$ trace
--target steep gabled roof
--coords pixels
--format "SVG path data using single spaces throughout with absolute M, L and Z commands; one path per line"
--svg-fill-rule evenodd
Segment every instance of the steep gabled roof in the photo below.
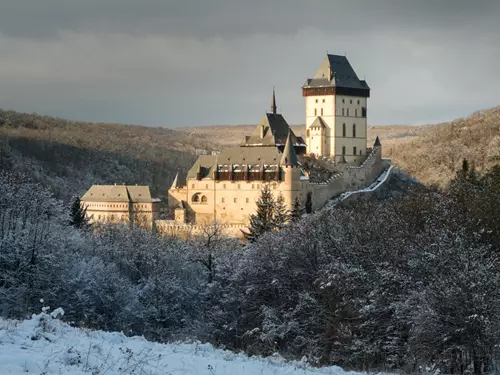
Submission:
M 139 202 L 148 203 L 152 202 L 150 191 L 148 186 L 113 185 L 94 185 L 82 196 L 81 201 L 86 202 Z
M 187 174 L 187 179 L 196 179 L 199 172 L 202 179 L 203 178 L 211 175 L 212 169 L 214 165 L 218 155 L 200 155 L 197 160 L 190 169 Z
M 241 144 L 241 146 L 282 146 L 286 143 L 286 139 L 289 131 L 292 131 L 292 139 L 295 146 L 303 146 L 303 140 L 295 136 L 295 135 L 284 118 L 281 114 L 266 113 L 250 136 L 247 136 Z
M 346 56 L 328 54 L 327 55 L 316 72 L 314 78 L 307 80 L 303 87 L 305 88 L 310 87 L 337 87 L 369 90 L 370 89 L 366 81 L 360 80 L 348 60 Z

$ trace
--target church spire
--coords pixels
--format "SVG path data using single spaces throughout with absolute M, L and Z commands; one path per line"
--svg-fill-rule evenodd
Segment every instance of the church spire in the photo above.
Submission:
M 276 114 L 277 112 L 276 100 L 275 95 L 275 90 L 273 86 L 273 97 L 272 101 L 271 112 L 272 114 Z

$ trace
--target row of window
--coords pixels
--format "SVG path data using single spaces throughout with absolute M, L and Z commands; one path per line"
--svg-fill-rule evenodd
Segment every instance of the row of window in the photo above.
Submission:
M 350 113 L 349 108 L 345 109 L 346 108 L 342 108 L 342 116 L 350 117 Z M 354 117 L 358 117 L 358 109 L 355 109 L 354 112 Z M 318 116 L 318 110 L 316 107 L 314 110 L 314 116 Z M 320 110 L 320 116 L 322 116 L 324 115 L 324 111 L 322 107 Z M 363 111 L 362 113 L 362 118 L 363 116 Z
M 193 202 L 191 203 L 203 204 L 207 204 L 208 202 L 208 200 L 206 196 L 201 194 L 202 193 L 197 193 L 193 195 L 191 201 Z M 238 203 L 238 198 L 233 198 L 233 203 Z M 249 198 L 245 198 L 245 203 L 250 203 L 250 199 Z M 222 197 L 221 199 L 221 203 L 225 203 L 225 197 Z
M 345 104 L 345 99 L 342 99 L 342 103 Z M 357 100 L 357 104 L 360 105 L 360 100 Z M 351 104 L 353 104 L 353 100 L 351 98 L 350 103 Z M 320 101 L 317 99 L 314 101 L 317 103 Z M 325 99 L 322 99 L 322 103 L 325 103 Z
M 260 184 L 252 184 L 252 189 L 260 189 Z M 209 188 L 209 185 L 207 184 L 206 183 L 205 187 L 208 191 Z M 225 184 L 223 184 L 223 188 L 226 189 L 227 187 L 227 185 Z M 241 189 L 241 184 L 238 184 L 237 187 L 239 189 Z M 192 184 L 192 189 L 195 189 L 195 184 Z M 275 188 L 275 184 L 273 184 L 273 188 Z
M 99 204 L 91 203 L 86 205 L 87 207 L 102 208 L 127 208 L 129 207 L 128 203 L 127 205 L 121 204 Z M 148 208 L 148 206 L 144 204 L 134 204 L 133 208 Z
M 342 130 L 342 137 L 347 137 L 347 127 L 345 123 L 343 123 Z M 356 124 L 353 124 L 352 129 L 352 137 L 355 138 L 356 136 Z M 310 136 L 310 129 L 307 129 L 307 133 L 306 131 L 307 136 Z

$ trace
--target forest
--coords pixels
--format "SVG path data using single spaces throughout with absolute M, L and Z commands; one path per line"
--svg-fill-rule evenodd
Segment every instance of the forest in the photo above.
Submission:
M 221 347 L 250 354 L 268 355 L 279 353 L 285 358 L 306 360 L 315 365 L 337 364 L 347 369 L 458 373 L 489 373 L 498 368 L 500 335 L 500 166 L 495 166 L 480 174 L 465 161 L 446 190 L 414 184 L 401 196 L 354 202 L 342 207 L 327 208 L 264 233 L 246 245 L 224 237 L 220 227 L 208 225 L 203 236 L 185 241 L 123 226 L 75 225 L 69 205 L 55 197 L 50 188 L 19 172 L 3 168 L 0 174 L 0 315 L 7 318 L 23 318 L 40 311 L 42 304 L 65 309 L 65 321 L 77 326 L 123 332 L 162 342 L 177 340 L 196 339 Z

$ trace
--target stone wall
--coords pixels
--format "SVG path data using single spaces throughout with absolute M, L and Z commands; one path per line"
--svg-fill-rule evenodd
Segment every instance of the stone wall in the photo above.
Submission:
M 320 183 L 311 183 L 309 191 L 312 195 L 313 211 L 317 210 L 323 207 L 328 200 L 346 191 L 353 190 L 357 190 L 368 186 L 381 174 L 385 167 L 381 157 L 381 147 L 375 147 L 360 166 L 355 166 L 347 165 L 342 172 L 333 176 L 327 181 Z
M 156 220 L 155 222 L 158 233 L 170 236 L 186 239 L 203 234 L 204 225 L 181 223 L 171 220 Z M 248 231 L 247 225 L 239 224 L 221 224 L 222 230 L 222 234 L 229 237 L 244 238 L 242 231 Z

